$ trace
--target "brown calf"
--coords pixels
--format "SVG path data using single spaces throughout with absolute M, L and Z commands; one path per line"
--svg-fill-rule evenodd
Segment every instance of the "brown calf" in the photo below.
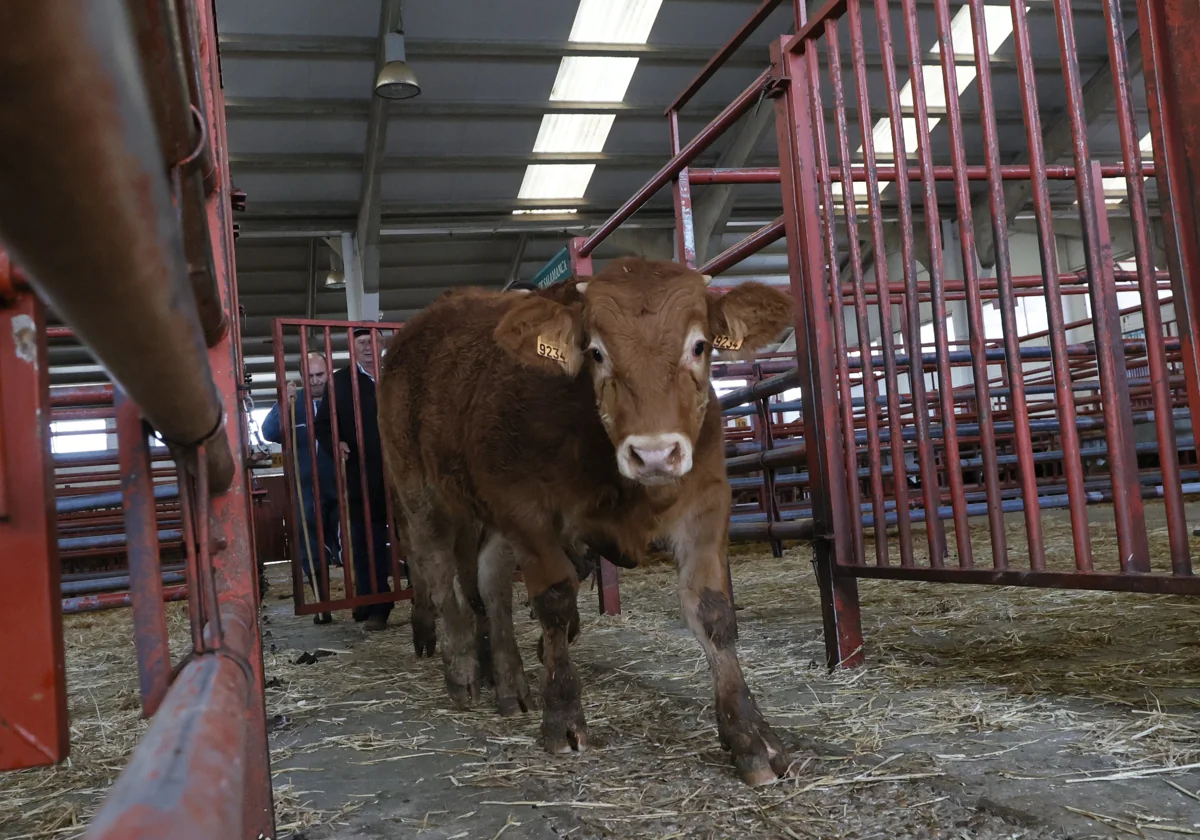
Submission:
M 675 552 L 683 611 L 708 660 L 714 681 L 719 735 L 744 780 L 756 785 L 785 772 L 789 759 L 746 687 L 735 649 L 737 631 L 727 579 L 726 549 L 731 499 L 725 472 L 720 413 L 709 380 L 712 347 L 743 358 L 774 339 L 792 320 L 792 300 L 785 292 L 748 282 L 722 296 L 706 290 L 706 278 L 674 262 L 616 261 L 596 276 L 546 292 L 507 294 L 468 290 L 446 294 L 398 332 L 385 358 L 379 386 L 380 426 L 384 455 L 406 522 L 411 551 L 443 622 L 445 678 L 451 699 L 463 706 L 478 696 L 475 617 L 458 571 L 478 562 L 479 591 L 488 611 L 499 708 L 506 713 L 529 708 L 526 681 L 511 629 L 511 570 L 518 563 L 542 629 L 542 736 L 549 752 L 583 750 L 588 745 L 578 679 L 567 646 L 578 631 L 577 573 L 562 545 L 577 540 L 605 542 L 636 561 L 653 539 L 665 537 Z M 482 552 L 463 552 L 480 525 L 489 533 Z

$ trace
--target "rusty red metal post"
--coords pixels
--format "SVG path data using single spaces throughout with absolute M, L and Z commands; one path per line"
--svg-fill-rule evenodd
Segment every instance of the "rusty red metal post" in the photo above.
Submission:
M 857 524 L 851 520 L 846 486 L 835 382 L 835 348 L 828 305 L 828 289 L 819 218 L 821 209 L 807 62 L 804 52 L 787 52 L 785 38 L 771 44 L 775 77 L 789 80 L 785 93 L 776 99 L 778 144 L 792 292 L 796 303 L 796 352 L 804 397 L 804 425 L 813 502 L 814 536 L 814 560 L 821 590 L 828 665 L 853 666 L 862 662 L 862 640 L 856 579 L 839 574 L 839 566 L 850 565 L 848 542 L 840 537 Z
M 696 255 L 689 167 L 684 166 L 678 173 L 674 181 L 673 192 L 676 223 L 676 240 L 675 247 L 676 259 L 691 268 L 696 267 Z M 678 155 L 680 150 L 680 138 L 678 112 L 671 110 L 668 115 L 671 157 Z
M 5 639 L 0 648 L 0 669 L 5 685 L 4 725 L 0 725 L 0 771 L 46 765 L 63 760 L 68 754 L 68 727 L 60 594 L 60 568 L 55 530 L 49 427 L 48 362 L 42 330 L 45 309 L 32 293 L 17 291 L 14 300 L 0 299 L 0 558 L 0 615 L 4 617 Z M 6 266 L 0 266 L 0 292 L 10 280 Z
M 134 638 L 138 662 L 140 694 L 144 717 L 152 717 L 159 706 L 169 686 L 171 665 L 163 597 L 158 535 L 158 521 L 145 428 L 140 410 L 119 390 L 115 398 L 117 429 L 129 574 L 130 602 L 133 608 Z
M 615 615 L 621 612 L 619 580 L 619 569 L 602 555 L 595 572 L 599 611 L 606 615 Z M 587 277 L 593 274 L 591 251 L 584 255 L 582 251 L 589 241 L 586 237 L 575 237 L 569 241 L 569 253 L 573 277 Z
M 1200 11 L 1195 0 L 1146 0 L 1137 4 L 1139 31 L 1143 45 L 1143 69 L 1150 120 L 1158 195 L 1182 353 L 1192 425 L 1196 429 L 1200 420 L 1200 54 L 1195 46 L 1200 42 Z M 1173 549 L 1172 562 L 1176 574 L 1192 574 L 1191 562 Z

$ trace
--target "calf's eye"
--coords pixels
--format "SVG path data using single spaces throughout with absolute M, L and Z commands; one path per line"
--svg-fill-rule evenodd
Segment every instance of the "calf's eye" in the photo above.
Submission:
M 706 342 L 703 340 L 699 340 L 693 346 L 692 350 L 694 357 L 699 358 L 703 356 Z

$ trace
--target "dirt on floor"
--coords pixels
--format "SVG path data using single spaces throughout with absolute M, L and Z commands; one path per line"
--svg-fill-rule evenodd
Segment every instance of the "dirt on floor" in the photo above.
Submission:
M 867 665 L 831 673 L 824 668 L 819 606 L 807 546 L 790 547 L 780 560 L 758 545 L 736 549 L 732 558 L 741 658 L 749 685 L 795 759 L 794 776 L 753 791 L 740 783 L 717 740 L 707 664 L 680 618 L 673 568 L 665 564 L 622 573 L 622 615 L 598 616 L 590 580 L 579 595 L 584 627 L 571 652 L 581 675 L 592 749 L 581 756 L 549 757 L 538 746 L 538 714 L 500 719 L 486 690 L 477 709 L 462 713 L 451 708 L 443 688 L 440 660 L 414 658 L 406 604 L 399 605 L 386 632 L 367 634 L 344 613 L 326 627 L 291 615 L 290 579 L 284 566 L 272 566 L 263 624 L 278 837 L 311 840 L 407 837 L 438 838 L 955 838 L 1161 837 L 1200 835 L 1200 601 L 1180 597 L 868 581 L 861 584 Z M 0 839 L 78 837 L 142 732 L 128 612 L 116 611 L 67 619 L 73 757 L 61 767 L 0 775 Z M 536 631 L 519 585 L 514 619 L 529 678 L 537 685 Z M 170 605 L 173 638 L 186 645 L 186 611 Z

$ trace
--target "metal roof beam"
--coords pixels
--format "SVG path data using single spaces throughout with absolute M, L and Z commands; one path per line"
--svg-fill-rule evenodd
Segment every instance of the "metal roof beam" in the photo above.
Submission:
M 694 203 L 695 246 L 697 264 L 704 265 L 717 252 L 710 246 L 714 242 L 718 243 L 733 208 L 737 193 L 732 184 L 713 185 L 704 191 Z M 771 107 L 761 107 L 741 118 L 728 144 L 715 165 L 719 168 L 741 168 L 746 166 L 762 140 L 775 123 L 775 109 Z
M 635 57 L 649 64 L 705 64 L 718 47 L 682 45 L 592 43 L 565 41 L 494 40 L 470 40 L 405 37 L 406 57 L 411 60 L 438 61 L 482 60 L 559 61 L 565 56 Z M 376 55 L 377 43 L 375 38 L 352 36 L 312 36 L 221 33 L 220 48 L 223 57 L 251 58 L 366 59 Z M 726 64 L 739 65 L 758 65 L 766 62 L 764 51 L 734 57 Z
M 579 42 L 500 40 L 463 40 L 406 38 L 406 53 L 409 58 L 432 62 L 493 61 L 558 62 L 565 56 L 635 57 L 647 65 L 703 66 L 720 46 L 687 46 L 652 44 L 595 44 Z M 307 36 L 252 34 L 222 34 L 221 49 L 223 57 L 303 60 L 345 59 L 367 59 L 375 55 L 375 39 L 349 36 Z M 765 48 L 736 52 L 723 66 L 764 67 L 768 64 Z M 1034 72 L 1061 77 L 1062 69 L 1056 54 L 1034 57 Z M 991 56 L 992 72 L 1016 73 L 1019 64 L 1013 56 Z M 1100 67 L 1106 59 L 1080 55 L 1081 70 Z M 867 69 L 882 69 L 882 57 L 877 51 L 865 55 Z M 956 53 L 956 63 L 974 63 L 974 53 Z M 907 59 L 897 56 L 895 62 L 897 69 L 907 69 Z M 853 62 L 848 59 L 842 63 L 844 70 L 853 72 Z M 928 64 L 940 60 L 932 53 L 927 53 Z
M 418 169 L 493 169 L 520 168 L 537 163 L 583 164 L 601 164 L 607 167 L 657 170 L 664 161 L 664 155 L 611 152 L 587 153 L 531 153 L 512 154 L 460 155 L 391 155 L 374 162 L 383 171 Z M 341 153 L 277 154 L 231 154 L 230 163 L 235 171 L 322 171 L 361 168 L 362 155 Z M 777 159 L 773 156 L 761 160 L 760 166 L 777 166 Z M 716 155 L 709 155 L 705 159 L 715 161 Z
M 593 102 L 547 101 L 529 102 L 429 101 L 411 100 L 403 105 L 403 118 L 476 119 L 502 119 L 525 118 L 541 120 L 543 114 L 559 112 L 567 113 L 616 114 L 623 120 L 634 119 L 661 122 L 663 118 L 661 105 L 643 106 L 620 102 Z M 232 97 L 226 100 L 226 116 L 230 119 L 287 118 L 330 119 L 367 118 L 370 103 L 364 99 L 239 98 Z M 721 106 L 701 105 L 681 114 L 681 120 L 709 121 L 720 112 Z
M 348 269 L 350 260 L 346 260 L 346 288 L 348 311 L 353 320 L 374 320 L 378 312 L 378 273 L 379 261 L 378 246 L 380 222 L 383 164 L 391 100 L 372 94 L 370 100 L 366 145 L 363 157 L 360 197 L 353 246 L 358 271 L 352 276 Z M 381 0 L 378 37 L 373 41 L 374 71 L 371 77 L 372 85 L 385 64 L 385 36 L 398 25 L 402 0 Z M 343 248 L 348 247 L 347 238 L 343 237 Z

